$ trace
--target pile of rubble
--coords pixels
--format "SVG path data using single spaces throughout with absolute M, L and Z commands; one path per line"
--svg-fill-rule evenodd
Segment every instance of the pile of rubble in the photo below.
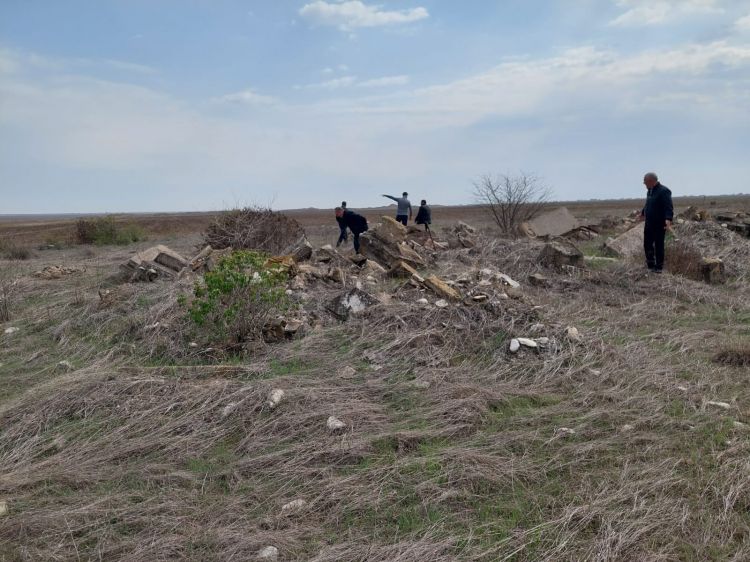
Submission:
M 72 267 L 68 266 L 56 265 L 54 266 L 47 266 L 33 274 L 35 277 L 46 280 L 59 279 L 67 276 L 85 272 L 85 268 Z

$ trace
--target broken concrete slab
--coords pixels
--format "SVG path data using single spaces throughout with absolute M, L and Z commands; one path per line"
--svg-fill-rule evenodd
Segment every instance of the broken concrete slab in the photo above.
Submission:
M 580 227 L 580 223 L 566 207 L 561 207 L 547 212 L 542 213 L 524 224 L 525 230 L 538 237 L 549 236 L 562 236 Z
M 547 243 L 542 250 L 539 256 L 539 262 L 543 265 L 559 269 L 564 266 L 583 267 L 584 263 L 584 258 L 583 254 L 575 245 L 568 241 L 562 240 L 554 240 Z
M 418 272 L 412 267 L 404 261 L 400 260 L 394 264 L 388 272 L 388 276 L 395 277 L 408 278 L 414 275 L 418 276 Z
M 350 315 L 356 315 L 362 312 L 371 306 L 379 303 L 377 298 L 358 288 L 355 288 L 336 297 L 328 303 L 327 308 L 336 316 L 342 320 L 348 319 Z
M 709 284 L 722 284 L 726 282 L 725 268 L 724 263 L 721 259 L 708 257 L 702 259 L 700 264 L 703 281 Z
M 639 255 L 643 253 L 644 235 L 644 226 L 639 224 L 625 232 L 616 238 L 607 240 L 604 246 L 604 250 L 611 255 L 618 257 L 625 258 Z

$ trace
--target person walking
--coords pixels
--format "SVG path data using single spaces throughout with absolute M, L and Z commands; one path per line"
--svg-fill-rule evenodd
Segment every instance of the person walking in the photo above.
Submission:
M 336 219 L 340 229 L 340 234 L 335 247 L 339 247 L 343 242 L 349 241 L 348 240 L 347 228 L 343 221 L 343 214 L 340 218 L 337 214 Z M 342 201 L 341 207 L 345 212 L 346 208 L 346 201 Z
M 665 236 L 667 231 L 671 231 L 673 218 L 673 206 L 671 192 L 668 188 L 660 183 L 655 173 L 650 172 L 644 175 L 643 182 L 648 191 L 645 205 L 641 212 L 641 218 L 645 221 L 644 230 L 644 248 L 647 265 L 650 271 L 662 274 L 665 254 Z
M 426 231 L 430 230 L 429 226 L 431 223 L 431 211 L 429 206 L 427 206 L 426 200 L 421 200 L 420 206 L 414 223 L 424 225 Z
M 351 231 L 352 235 L 354 248 L 356 253 L 360 254 L 360 242 L 359 235 L 368 230 L 368 224 L 366 218 L 363 216 L 350 210 L 340 207 L 336 207 L 335 210 L 337 221 L 341 218 L 341 224 L 342 224 Z
M 393 196 L 384 194 L 381 196 L 394 200 L 397 204 L 396 220 L 405 226 L 408 224 L 408 220 L 412 220 L 412 209 L 407 192 L 403 192 L 400 198 Z

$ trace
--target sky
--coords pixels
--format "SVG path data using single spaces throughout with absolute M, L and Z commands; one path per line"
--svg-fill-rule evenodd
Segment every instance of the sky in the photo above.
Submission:
M 408 191 L 412 200 L 448 205 L 473 203 L 472 184 L 485 174 L 537 175 L 558 200 L 643 197 L 642 174 L 653 170 L 675 195 L 750 194 L 750 0 L 180 0 L 0 0 L 0 214 L 33 213 L 211 211 L 239 205 L 262 205 L 280 209 L 333 206 L 346 199 L 352 208 L 387 204 L 381 195 Z

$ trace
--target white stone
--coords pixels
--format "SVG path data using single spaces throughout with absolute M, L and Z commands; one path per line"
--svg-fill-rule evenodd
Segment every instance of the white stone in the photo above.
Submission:
M 190 348 L 197 348 L 198 346 L 197 342 L 190 342 L 189 345 Z
M 4 330 L 4 334 L 9 335 L 13 334 L 19 330 L 19 328 L 15 327 L 9 327 Z
M 442 299 L 440 299 L 435 302 L 435 306 L 439 308 L 446 308 L 450 305 L 449 304 L 446 300 Z
M 343 368 L 339 374 L 340 377 L 345 378 L 351 378 L 357 375 L 357 373 L 356 369 L 350 366 L 347 366 Z
M 420 380 L 414 380 L 409 383 L 409 386 L 416 389 L 424 390 L 428 389 L 431 385 L 432 384 L 428 381 Z
M 274 409 L 281 402 L 285 395 L 284 390 L 277 388 L 272 390 L 269 397 L 267 404 L 269 408 Z
M 581 337 L 579 332 L 577 328 L 570 326 L 566 328 L 566 335 L 570 340 L 575 341 L 580 341 Z
M 745 429 L 748 427 L 745 423 L 737 421 L 735 421 L 734 420 L 733 425 L 736 429 Z
M 273 546 L 267 546 L 258 552 L 257 557 L 258 560 L 265 560 L 274 561 L 278 560 L 278 549 Z
M 629 424 L 626 424 L 621 427 L 621 431 L 624 432 L 629 432 L 633 430 L 634 428 L 634 426 Z
M 726 223 L 722 223 L 721 226 L 721 228 L 728 228 L 728 224 Z
M 548 345 L 550 340 L 549 339 L 548 337 L 540 337 L 535 341 L 541 346 L 546 346 Z
M 285 292 L 286 295 L 289 296 L 293 295 L 293 290 L 291 289 L 287 289 Z
M 236 406 L 236 403 L 228 403 L 222 410 L 222 418 L 225 418 L 229 416 L 234 410 Z
M 509 347 L 509 351 L 512 353 L 516 353 L 520 348 L 520 344 L 518 339 L 514 338 L 510 341 Z
M 0 517 L 7 515 L 9 511 L 7 502 L 5 501 L 0 501 Z
M 731 409 L 731 405 L 729 403 L 720 401 L 708 401 L 707 400 L 706 405 L 713 406 L 726 410 L 727 410 Z
M 429 301 L 425 298 L 421 298 L 417 300 L 416 303 L 422 305 L 428 305 L 429 303 Z
M 495 274 L 494 273 L 491 269 L 487 268 L 482 268 L 479 272 L 481 276 L 486 277 L 491 277 Z
M 523 346 L 531 348 L 537 348 L 538 346 L 537 342 L 531 339 L 527 338 L 517 338 L 518 343 Z
M 688 387 L 682 385 L 678 385 L 676 388 L 681 391 L 683 392 L 687 392 L 688 391 Z
M 74 366 L 69 361 L 65 360 L 58 362 L 56 366 L 56 370 L 60 372 L 67 372 L 72 371 L 74 370 Z
M 498 295 L 498 298 L 501 300 L 507 300 L 511 297 L 505 293 L 502 293 Z
M 497 279 L 513 288 L 520 288 L 521 284 L 511 278 L 507 275 L 502 273 L 498 273 L 500 274 L 497 274 Z
M 281 509 L 281 515 L 290 515 L 299 511 L 307 505 L 307 501 L 303 499 L 295 499 L 283 505 Z
M 557 428 L 556 432 L 555 432 L 557 435 L 562 437 L 575 435 L 576 431 L 570 428 L 564 427 L 559 427 L 561 428 Z
M 529 330 L 530 332 L 535 334 L 536 333 L 542 332 L 544 329 L 544 324 L 538 323 L 536 323 L 531 326 Z
M 159 327 L 160 326 L 160 322 L 155 322 L 155 323 L 147 325 L 143 328 L 146 330 L 153 330 Z
M 346 423 L 331 415 L 327 420 L 326 424 L 329 431 L 334 432 L 342 430 L 346 428 Z

